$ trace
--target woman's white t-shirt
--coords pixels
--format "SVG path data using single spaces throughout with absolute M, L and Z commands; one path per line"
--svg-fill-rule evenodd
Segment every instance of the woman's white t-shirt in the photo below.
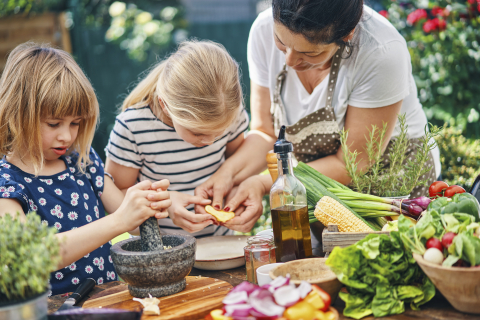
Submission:
M 412 73 L 411 59 L 404 39 L 388 21 L 369 7 L 364 6 L 364 15 L 355 30 L 352 42 L 354 48 L 351 56 L 341 60 L 339 71 L 332 104 L 339 128 L 343 128 L 348 105 L 360 108 L 376 108 L 391 105 L 403 99 L 401 113 L 405 113 L 408 132 L 410 138 L 418 138 L 423 137 L 427 119 L 417 96 L 417 90 Z M 270 8 L 259 14 L 252 26 L 248 42 L 248 59 L 250 78 L 253 82 L 263 87 L 269 88 L 272 102 L 278 73 L 282 70 L 285 63 L 285 54 L 275 46 L 273 27 L 274 23 L 272 9 Z M 295 70 L 287 67 L 287 74 L 282 91 L 282 98 L 285 106 L 288 125 L 292 125 L 305 116 L 317 110 L 325 107 L 329 75 L 309 94 L 299 79 Z M 434 155 L 436 175 L 440 174 L 439 150 L 435 148 Z M 393 133 L 393 137 L 398 137 L 400 130 L 398 121 Z

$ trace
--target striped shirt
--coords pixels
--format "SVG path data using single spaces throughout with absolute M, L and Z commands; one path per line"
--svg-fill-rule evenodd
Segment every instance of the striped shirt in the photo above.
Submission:
M 137 108 L 129 108 L 117 116 L 114 127 L 110 135 L 109 141 L 105 151 L 107 157 L 118 164 L 125 166 L 139 169 L 138 182 L 145 180 L 158 181 L 167 178 L 170 182 L 169 190 L 193 195 L 195 188 L 204 182 L 215 173 L 225 160 L 226 145 L 245 132 L 249 124 L 248 115 L 243 108 L 239 116 L 220 138 L 211 145 L 202 147 L 196 147 L 182 139 L 177 133 L 174 128 L 167 125 L 161 121 L 154 115 L 149 106 Z M 200 231 L 191 235 L 197 237 L 232 234 L 231 230 L 220 226 L 211 225 Z M 175 225 L 170 218 L 158 220 L 163 233 L 187 233 L 182 229 Z M 193 212 L 193 204 L 186 208 Z

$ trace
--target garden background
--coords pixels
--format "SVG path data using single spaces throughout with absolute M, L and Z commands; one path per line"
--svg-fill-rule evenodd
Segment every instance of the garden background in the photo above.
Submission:
M 143 72 L 174 50 L 177 44 L 187 38 L 209 39 L 223 44 L 240 65 L 247 109 L 249 108 L 249 80 L 246 53 L 246 46 L 250 27 L 258 13 L 269 7 L 269 0 L 140 0 L 128 2 L 105 0 L 2 0 L 0 4 L 0 72 L 4 65 L 7 55 L 16 45 L 29 40 L 49 42 L 70 52 L 88 76 L 96 90 L 101 110 L 101 119 L 93 145 L 104 160 L 104 151 L 118 108 L 126 94 L 141 77 Z M 447 182 L 462 185 L 468 190 L 480 171 L 480 119 L 480 0 L 369 0 L 365 2 L 390 20 L 406 39 L 411 54 L 413 70 L 421 101 L 428 118 L 434 124 L 448 126 L 438 140 L 441 151 L 442 176 Z

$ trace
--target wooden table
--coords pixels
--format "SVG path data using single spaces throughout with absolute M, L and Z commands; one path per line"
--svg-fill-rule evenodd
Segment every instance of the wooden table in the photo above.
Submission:
M 436 296 L 429 302 L 421 307 L 421 311 L 414 311 L 409 308 L 403 314 L 384 317 L 381 318 L 367 317 L 363 319 L 367 320 L 377 319 L 390 320 L 480 320 L 480 315 L 473 315 L 461 313 L 455 310 L 441 294 L 437 291 Z M 246 279 L 246 274 L 244 266 L 239 268 L 220 271 L 207 271 L 193 268 L 189 276 L 198 276 L 214 278 L 227 282 L 234 286 L 238 285 Z M 48 303 L 48 313 L 56 311 L 63 303 L 66 299 L 68 295 L 57 295 L 49 298 Z M 91 296 L 95 295 L 105 290 L 119 285 L 121 282 L 115 281 L 96 286 L 88 297 L 78 304 L 81 305 Z M 338 298 L 333 306 L 339 311 L 341 320 L 351 320 L 351 318 L 344 317 L 342 314 L 345 305 L 342 300 Z

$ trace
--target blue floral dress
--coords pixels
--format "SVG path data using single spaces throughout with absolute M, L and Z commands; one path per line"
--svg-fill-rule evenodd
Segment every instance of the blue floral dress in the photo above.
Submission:
M 77 166 L 78 154 L 59 157 L 65 162 L 67 169 L 54 175 L 48 176 L 36 176 L 24 172 L 17 167 L 7 162 L 4 157 L 0 162 L 0 198 L 18 199 L 26 215 L 30 211 L 36 211 L 40 216 L 44 224 L 56 228 L 59 232 L 63 232 L 78 228 L 99 219 L 104 216 L 104 208 L 100 199 L 104 185 L 104 164 L 93 149 L 89 150 L 92 164 L 87 167 L 85 174 L 81 174 Z M 94 278 L 98 285 L 108 281 L 117 280 L 112 260 L 110 256 L 111 243 L 106 243 L 77 261 L 62 269 L 52 272 L 50 280 L 53 295 L 74 291 L 85 278 Z

